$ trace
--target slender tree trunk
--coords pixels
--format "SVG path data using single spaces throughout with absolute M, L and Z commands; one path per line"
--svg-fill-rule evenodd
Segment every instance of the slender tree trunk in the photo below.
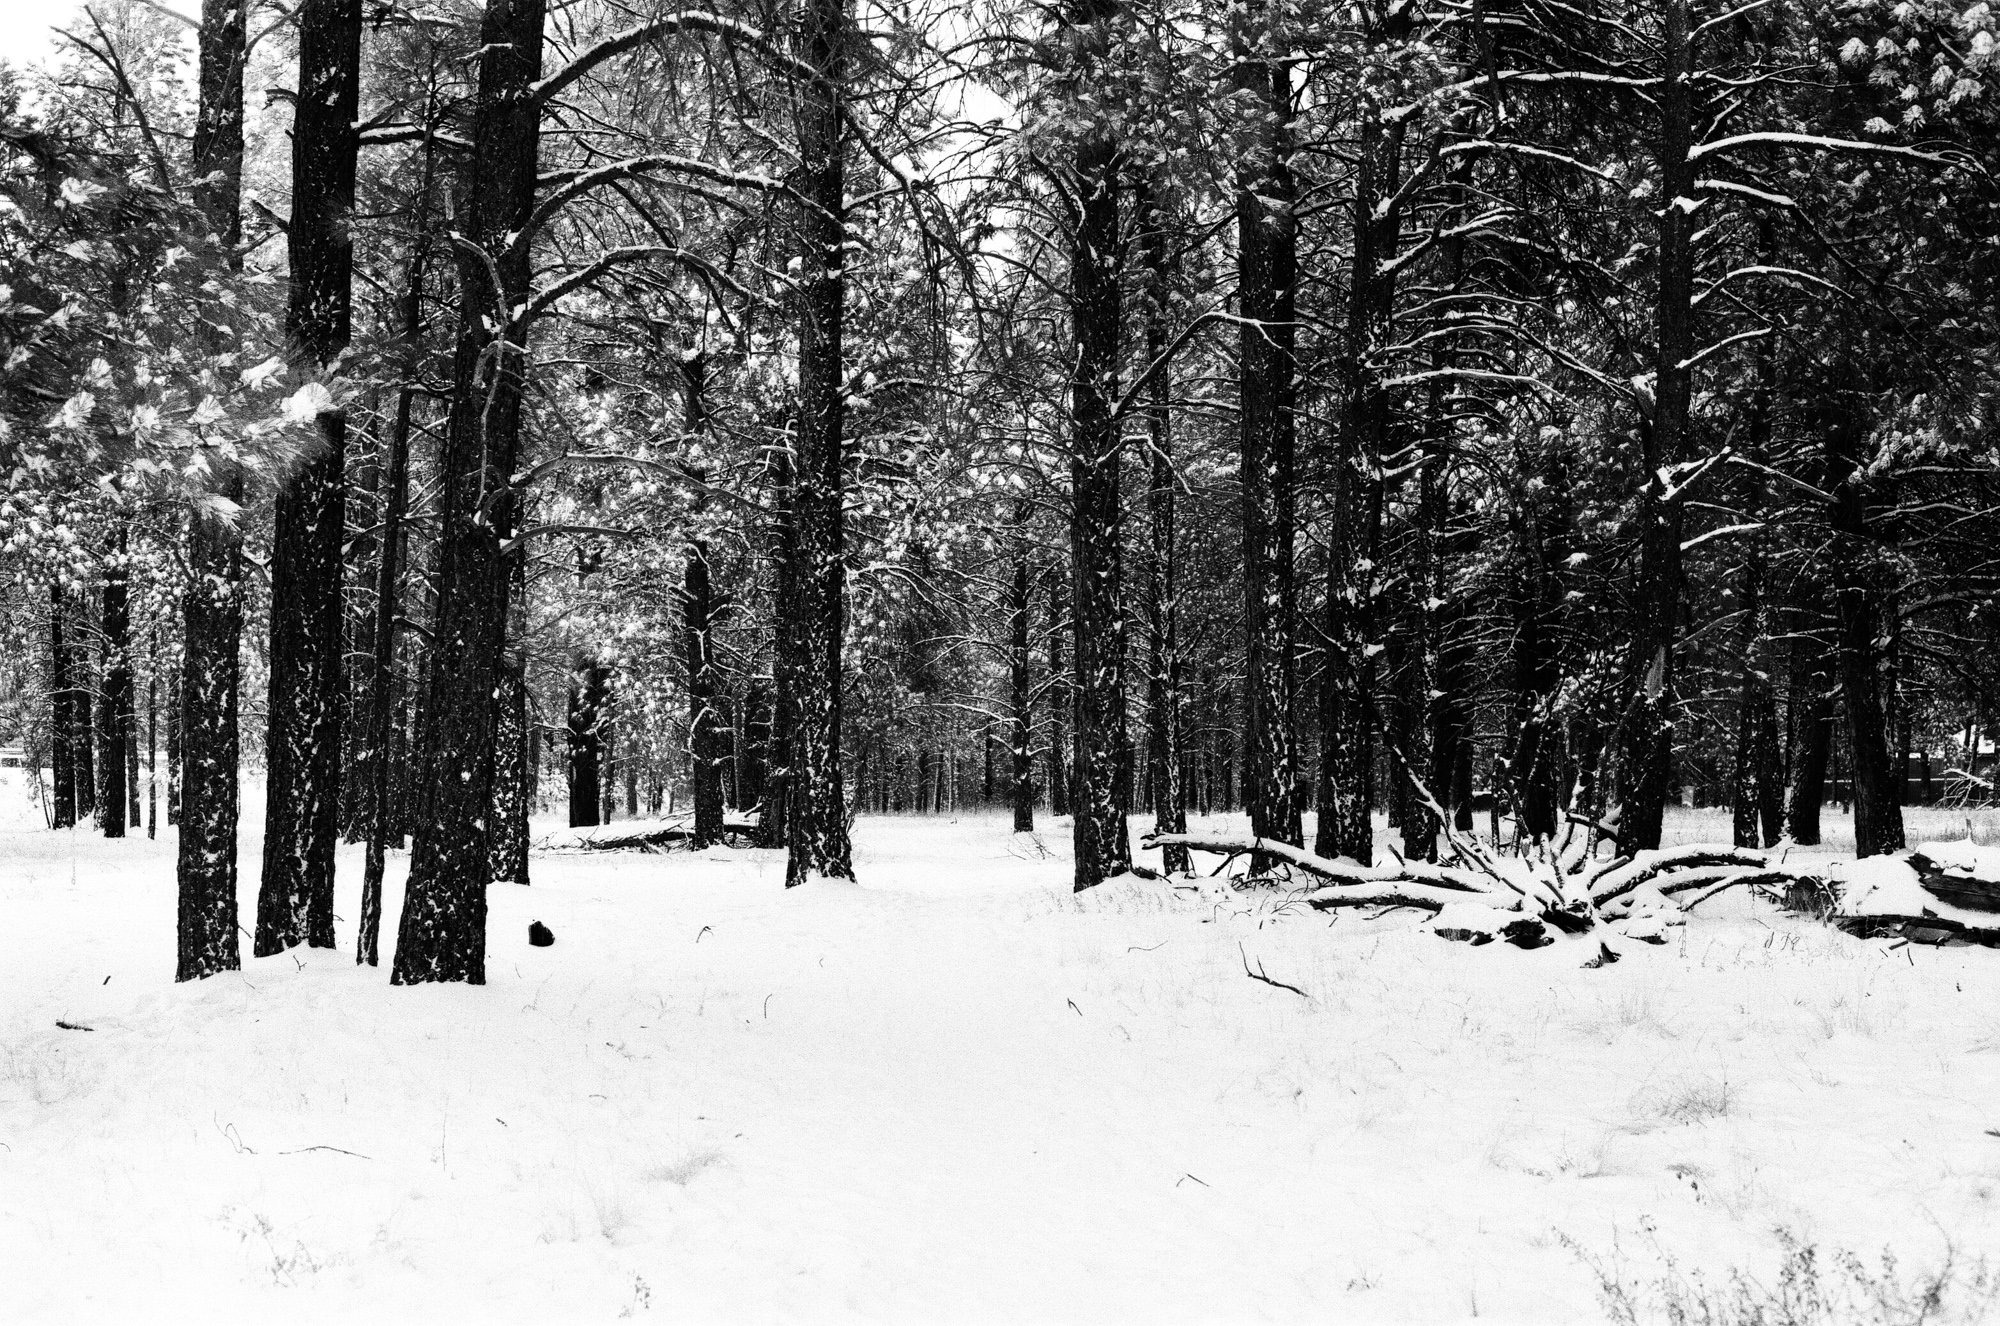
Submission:
M 88 596 L 80 596 L 67 601 L 73 615 L 69 624 L 70 649 L 68 663 L 71 691 L 70 713 L 74 762 L 74 799 L 78 821 L 97 817 L 99 808 L 96 747 L 98 739 L 92 697 L 93 686 L 90 671 L 90 653 L 86 641 L 90 625 Z
M 771 484 L 777 509 L 772 531 L 776 573 L 772 607 L 776 620 L 773 644 L 772 688 L 763 746 L 765 757 L 763 809 L 758 825 L 757 846 L 771 848 L 787 846 L 798 709 L 798 692 L 804 667 L 797 609 L 798 562 L 795 552 L 795 510 L 798 486 L 794 452 L 781 446 L 770 453 Z
M 789 798 L 787 887 L 815 877 L 853 879 L 842 762 L 842 649 L 845 619 L 843 396 L 844 247 L 846 238 L 843 108 L 848 38 L 845 0 L 806 0 L 803 56 L 819 76 L 800 87 L 800 149 L 804 202 L 799 222 L 803 264 L 800 326 L 798 468 L 793 504 L 800 681 Z
M 1237 170 L 1239 386 L 1247 730 L 1244 793 L 1253 835 L 1295 845 L 1302 843 L 1295 730 L 1294 623 L 1297 609 L 1294 569 L 1297 228 L 1288 123 L 1292 115 L 1288 65 L 1269 56 L 1288 49 L 1270 21 L 1278 6 L 1266 4 L 1258 13 L 1259 27 L 1235 33 L 1239 95 L 1249 120 L 1246 149 Z M 1254 868 L 1267 871 L 1272 863 L 1260 855 Z
M 361 0 L 302 0 L 295 15 L 299 34 L 299 68 L 292 141 L 292 211 L 287 230 L 291 286 L 286 326 L 293 377 L 302 389 L 326 392 L 315 417 L 317 449 L 277 493 L 271 560 L 271 621 L 267 748 L 267 811 L 253 953 L 265 957 L 301 943 L 333 948 L 334 849 L 337 841 L 341 752 L 346 412 L 325 384 L 351 334 L 352 217 L 359 137 L 357 124 L 361 23 Z
M 237 905 L 237 835 L 239 808 L 239 657 L 242 628 L 242 535 L 233 518 L 202 503 L 189 515 L 188 581 L 182 597 L 184 654 L 181 671 L 181 819 L 178 849 L 177 981 L 186 981 L 240 968 Z M 245 7 L 240 0 L 204 0 L 199 33 L 199 99 L 193 146 L 196 203 L 205 217 L 209 242 L 228 263 L 235 265 L 241 233 L 239 212 L 243 155 L 243 86 L 246 45 Z M 240 508 L 244 492 L 242 473 L 219 455 L 211 460 L 213 493 Z
M 451 411 L 440 461 L 439 588 L 423 733 L 421 803 L 391 982 L 458 981 L 483 985 L 497 709 L 493 696 L 502 678 L 510 574 L 503 546 L 514 530 L 515 498 L 510 485 L 518 462 L 528 330 L 517 313 L 527 305 L 532 272 L 527 229 L 536 195 L 540 105 L 532 90 L 542 63 L 544 0 L 489 0 L 482 23 L 472 146 L 460 227 L 471 244 L 461 248 L 461 306 Z
M 606 694 L 608 671 L 586 656 L 572 670 L 567 727 L 569 819 L 572 828 L 601 824 L 604 774 L 604 743 Z
M 727 724 L 713 630 L 719 613 L 708 541 L 698 538 L 689 542 L 685 559 L 682 611 L 689 706 L 690 781 L 694 815 L 692 846 L 699 850 L 721 843 L 724 832 L 723 768 L 727 757 Z M 702 438 L 708 433 L 707 356 L 696 354 L 682 361 L 685 433 L 691 437 Z
M 714 642 L 714 624 L 717 613 L 708 543 L 700 538 L 689 543 L 685 562 L 682 601 L 685 665 L 688 679 L 690 780 L 694 815 L 692 846 L 698 849 L 714 846 L 723 840 L 724 812 L 722 779 L 726 729 L 720 706 L 719 673 Z
M 146 826 L 148 840 L 157 838 L 159 793 L 157 763 L 158 741 L 158 690 L 160 658 L 157 626 L 152 636 L 151 657 L 147 687 Z
M 115 535 L 106 562 L 106 573 L 101 599 L 101 628 L 104 641 L 100 700 L 102 751 L 101 828 L 107 838 L 124 838 L 127 825 L 127 788 L 133 717 L 133 688 L 129 596 L 129 575 L 126 563 L 127 533 L 121 529 Z
M 431 243 L 427 229 L 433 165 L 432 149 L 426 145 L 415 240 L 402 297 L 403 374 L 387 439 L 383 491 L 382 529 L 379 542 L 365 742 L 356 772 L 367 788 L 361 810 L 367 838 L 356 954 L 358 963 L 378 966 L 386 852 L 395 817 L 392 811 L 399 698 L 397 680 L 398 617 L 409 483 L 408 465 L 423 321 L 423 290 Z
M 1821 815 L 1835 719 L 1827 691 L 1831 680 L 1824 661 L 1829 650 L 1818 639 L 1806 638 L 1795 643 L 1789 690 L 1796 745 L 1792 760 L 1792 775 L 1785 829 L 1794 842 L 1805 847 L 1821 843 Z
M 1402 121 L 1385 126 L 1378 107 L 1364 107 L 1354 201 L 1355 256 L 1349 307 L 1349 342 L 1340 362 L 1345 411 L 1334 484 L 1334 526 L 1325 606 L 1327 659 L 1322 671 L 1320 702 L 1320 762 L 1315 852 L 1370 863 L 1373 847 L 1377 604 L 1383 500 L 1382 448 L 1388 425 L 1388 400 L 1372 350 L 1386 341 L 1393 304 L 1393 275 L 1384 265 L 1394 257 L 1401 216 L 1392 205 L 1400 170 Z
M 78 812 L 76 793 L 77 766 L 75 705 L 77 700 L 72 678 L 72 661 L 66 636 L 67 596 L 59 581 L 51 584 L 49 606 L 50 661 L 48 690 L 51 698 L 51 720 L 52 828 L 67 828 L 76 825 Z
M 509 558 L 513 582 L 509 612 L 509 644 L 495 701 L 497 710 L 492 846 L 490 856 L 491 877 L 524 886 L 529 884 L 529 819 L 530 813 L 529 726 L 525 586 L 526 552 L 517 549 Z
M 1032 570 L 1024 542 L 1017 550 L 1009 603 L 1009 700 L 1010 796 L 1014 833 L 1033 832 L 1035 796 L 1032 750 L 1031 627 L 1030 623 Z M 1016 529 L 1024 523 L 1025 510 L 1016 508 Z
M 1654 402 L 1642 430 L 1646 479 L 1640 497 L 1640 559 L 1628 679 L 1635 695 L 1623 730 L 1621 847 L 1631 852 L 1660 846 L 1664 809 L 1672 788 L 1677 698 L 1675 651 L 1681 620 L 1681 555 L 1683 504 L 1667 487 L 1666 468 L 1681 461 L 1688 450 L 1691 418 L 1694 305 L 1693 217 L 1673 200 L 1696 197 L 1694 164 L 1690 159 L 1694 114 L 1690 85 L 1690 44 L 1686 0 L 1663 0 L 1663 76 L 1657 96 L 1661 129 L 1654 151 L 1660 175 Z
M 1048 638 L 1049 701 L 1051 736 L 1048 756 L 1051 815 L 1061 817 L 1070 814 L 1069 737 L 1069 716 L 1073 709 L 1072 691 L 1065 663 L 1064 635 L 1069 618 L 1064 578 L 1059 572 L 1050 582 L 1050 622 Z
M 1170 411 L 1171 377 L 1161 362 L 1168 349 L 1167 310 L 1172 278 L 1166 208 L 1150 179 L 1140 188 L 1136 202 L 1142 228 L 1141 247 L 1146 274 L 1145 327 L 1146 361 L 1154 375 L 1147 387 L 1146 423 L 1149 457 L 1146 619 L 1148 641 L 1147 698 L 1147 785 L 1157 833 L 1185 832 L 1179 635 L 1179 568 L 1177 562 L 1177 485 Z M 1185 873 L 1191 866 L 1188 850 L 1180 845 L 1162 849 L 1163 867 L 1170 873 Z M 1273 328 L 1273 333 L 1289 340 L 1291 327 Z M 1289 232 L 1289 215 L 1276 219 Z M 1289 364 L 1281 376 L 1289 383 Z M 1288 418 L 1278 432 L 1290 430 Z M 1289 724 L 1284 742 L 1290 750 Z
M 1130 866 L 1130 842 L 1116 789 L 1123 708 L 1123 614 L 1120 581 L 1122 437 L 1112 411 L 1117 389 L 1121 312 L 1120 286 L 1119 153 L 1109 126 L 1089 126 L 1076 146 L 1072 169 L 1077 207 L 1072 222 L 1069 306 L 1075 349 L 1070 381 L 1071 591 L 1075 629 L 1073 656 L 1075 741 L 1073 803 L 1075 890 L 1082 891 Z M 1087 75 L 1107 43 L 1116 0 L 1076 0 L 1071 18 L 1088 53 L 1082 56 Z

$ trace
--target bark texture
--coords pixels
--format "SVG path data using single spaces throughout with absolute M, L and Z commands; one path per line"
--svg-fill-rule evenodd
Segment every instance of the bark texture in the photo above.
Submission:
M 182 598 L 184 654 L 181 667 L 180 780 L 176 980 L 186 981 L 240 968 L 237 909 L 237 835 L 239 812 L 239 656 L 242 627 L 242 537 L 234 516 L 243 498 L 243 479 L 233 463 L 211 458 L 211 492 L 222 501 L 200 504 L 189 514 L 188 579 Z M 193 145 L 196 203 L 206 222 L 207 242 L 222 261 L 234 265 L 241 237 L 240 200 L 243 153 L 243 82 L 246 53 L 245 7 L 237 0 L 204 0 L 199 33 L 199 98 Z
M 316 447 L 277 495 L 271 561 L 271 634 L 267 740 L 268 790 L 263 860 L 253 952 L 264 957 L 301 943 L 333 948 L 334 853 L 339 827 L 341 756 L 346 413 L 329 392 L 314 421 Z M 287 330 L 293 379 L 303 389 L 324 385 L 351 336 L 352 222 L 358 145 L 357 122 L 362 14 L 360 0 L 303 0 L 298 7 L 299 72 L 292 139 L 292 211 L 287 231 L 290 277 Z
M 503 550 L 516 518 L 511 480 L 518 463 L 528 328 L 521 322 L 532 278 L 527 228 L 536 195 L 540 108 L 532 89 L 541 72 L 545 0 L 489 0 L 482 22 L 473 134 L 461 216 L 459 329 L 454 359 L 452 404 L 440 461 L 439 591 L 422 731 L 420 806 L 392 976 L 396 985 L 439 980 L 483 984 L 497 708 L 493 699 L 503 671 L 510 568 Z

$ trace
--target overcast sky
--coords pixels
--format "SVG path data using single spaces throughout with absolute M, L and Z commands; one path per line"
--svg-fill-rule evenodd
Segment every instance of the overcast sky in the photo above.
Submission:
M 65 26 L 81 12 L 82 0 L 0 0 L 0 56 L 17 65 L 25 65 L 45 59 L 53 47 L 54 39 L 50 29 L 54 26 Z M 199 11 L 199 0 L 159 0 L 164 6 L 192 16 Z

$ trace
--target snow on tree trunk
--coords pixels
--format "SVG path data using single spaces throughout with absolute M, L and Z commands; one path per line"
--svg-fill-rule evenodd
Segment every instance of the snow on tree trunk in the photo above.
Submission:
M 1625 717 L 1621 760 L 1622 834 L 1627 850 L 1657 849 L 1672 781 L 1677 700 L 1675 652 L 1681 618 L 1681 549 L 1684 508 L 1667 470 L 1685 459 L 1689 447 L 1694 341 L 1694 222 L 1686 201 L 1697 196 L 1695 163 L 1689 158 L 1694 135 L 1686 0 L 1664 0 L 1658 131 L 1653 149 L 1660 177 L 1655 322 L 1656 340 L 1650 418 L 1642 426 L 1645 477 L 1639 506 L 1640 554 L 1627 676 L 1634 695 Z
M 684 641 L 683 647 L 689 703 L 689 765 L 694 817 L 694 844 L 697 848 L 712 846 L 722 840 L 724 805 L 722 776 L 725 748 L 726 724 L 720 710 L 720 688 L 714 641 L 714 622 L 717 611 L 707 542 L 697 539 L 689 544 L 685 558 L 682 606 Z
M 816 76 L 798 85 L 803 204 L 798 213 L 802 263 L 800 311 L 799 420 L 793 507 L 793 546 L 799 669 L 786 838 L 788 887 L 816 878 L 853 878 L 842 762 L 842 662 L 846 583 L 843 500 L 845 467 L 843 448 L 844 390 L 843 326 L 846 291 L 845 143 L 841 100 L 846 78 L 847 22 L 843 0 L 807 0 L 802 54 Z
M 277 491 L 271 572 L 266 824 L 253 953 L 264 957 L 301 943 L 333 948 L 333 883 L 341 766 L 346 411 L 324 380 L 351 336 L 352 222 L 359 137 L 357 122 L 361 35 L 361 0 L 303 0 L 297 9 L 299 64 L 291 140 L 292 205 L 287 232 L 290 284 L 286 331 L 292 375 L 319 435 L 317 448 Z
M 1185 829 L 1179 639 L 1179 567 L 1177 561 L 1176 495 L 1179 476 L 1175 471 L 1170 400 L 1171 377 L 1162 362 L 1168 347 L 1166 313 L 1173 272 L 1169 255 L 1168 213 L 1152 180 L 1144 182 L 1135 201 L 1143 229 L 1141 247 L 1146 274 L 1145 331 L 1146 361 L 1154 373 L 1147 390 L 1146 416 L 1149 456 L 1146 618 L 1148 641 L 1147 730 L 1147 784 L 1157 833 L 1178 833 Z M 1170 846 L 1163 851 L 1163 865 L 1170 873 L 1186 871 L 1190 862 L 1185 848 Z M 1025 666 L 1025 630 L 1021 655 Z
M 1070 387 L 1071 604 L 1073 609 L 1074 751 L 1072 798 L 1075 891 L 1084 891 L 1130 865 L 1130 844 L 1117 793 L 1122 713 L 1123 629 L 1120 561 L 1122 437 L 1112 412 L 1118 373 L 1121 310 L 1119 260 L 1119 151 L 1108 126 L 1094 123 L 1083 128 L 1072 161 L 1075 196 L 1071 217 L 1069 311 L 1075 348 Z M 1077 32 L 1082 68 L 1089 69 L 1102 51 L 1116 7 L 1110 0 L 1078 0 L 1069 17 Z
M 103 637 L 102 680 L 99 699 L 101 759 L 100 822 L 106 838 L 124 838 L 127 824 L 127 787 L 133 731 L 134 686 L 131 665 L 129 573 L 124 559 L 129 537 L 123 528 L 114 533 L 106 558 L 105 580 L 101 594 L 100 626 Z
M 510 575 L 503 545 L 514 529 L 515 497 L 511 486 L 520 442 L 528 328 L 522 322 L 532 273 L 526 226 L 535 201 L 541 107 L 531 90 L 541 71 L 545 0 L 489 0 L 481 26 L 478 85 L 473 104 L 473 142 L 460 225 L 460 308 L 450 413 L 440 457 L 438 600 L 419 758 L 421 799 L 392 976 L 396 985 L 439 980 L 483 984 L 497 711 L 494 696 L 502 677 Z
M 236 520 L 245 494 L 240 468 L 217 457 L 211 461 L 211 496 L 190 513 L 187 560 L 189 579 L 182 596 L 184 654 L 181 672 L 181 806 L 177 869 L 177 981 L 194 980 L 239 967 L 236 840 L 239 814 L 239 654 L 242 631 L 242 533 Z M 239 0 L 204 0 L 199 31 L 199 99 L 192 147 L 196 203 L 206 222 L 208 242 L 233 266 L 241 236 L 239 211 L 243 156 L 243 86 L 246 45 L 245 11 Z
M 1245 649 L 1245 767 L 1243 794 L 1255 835 L 1295 844 L 1303 842 L 1295 730 L 1295 525 L 1297 220 L 1292 211 L 1296 190 L 1290 158 L 1291 95 L 1289 65 L 1266 57 L 1284 49 L 1273 5 L 1265 5 L 1253 16 L 1244 17 L 1231 39 L 1237 59 L 1238 98 L 1248 121 L 1246 149 L 1237 169 L 1235 202 L 1238 239 L 1238 381 Z

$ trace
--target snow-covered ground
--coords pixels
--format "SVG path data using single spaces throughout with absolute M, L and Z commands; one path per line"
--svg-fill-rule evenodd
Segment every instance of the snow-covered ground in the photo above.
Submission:
M 1133 883 L 1073 899 L 1063 833 L 1016 840 L 1001 817 L 863 818 L 855 831 L 861 884 L 785 891 L 776 854 L 538 856 L 532 887 L 495 886 L 487 986 L 399 989 L 351 960 L 360 857 L 341 856 L 341 950 L 246 961 L 242 974 L 174 986 L 172 843 L 46 831 L 12 770 L 0 809 L 0 1321 L 598 1321 L 626 1315 L 698 1322 L 1594 1321 L 1607 1317 L 1606 1275 L 1638 1301 L 1725 1294 L 1735 1269 L 1776 1287 L 1785 1231 L 1830 1269 L 1837 1249 L 1900 1259 L 1887 1282 L 1912 1285 L 1952 1254 L 1968 1291 L 2000 1221 L 2000 952 L 1859 942 L 1737 897 L 1715 900 L 1666 948 L 1614 940 L 1623 962 L 1585 971 L 1597 936 L 1536 951 L 1446 944 L 1402 918 L 1329 917 L 1270 901 L 1220 904 Z M 400 904 L 401 856 L 392 857 L 385 943 Z M 1246 978 L 1246 960 L 1307 997 Z M 554 929 L 553 948 L 527 945 L 534 919 Z M 1697 813 L 1677 835 L 1716 836 Z M 253 797 L 243 860 L 256 862 Z

